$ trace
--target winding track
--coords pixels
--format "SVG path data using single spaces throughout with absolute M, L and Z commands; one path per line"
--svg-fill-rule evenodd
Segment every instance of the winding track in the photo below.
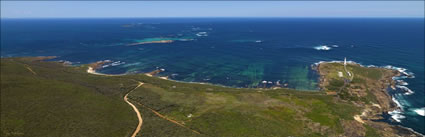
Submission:
M 182 124 L 174 120 L 170 119 L 156 111 L 151 108 L 144 105 L 140 103 L 136 103 L 139 104 L 141 106 L 146 108 L 150 110 L 156 115 L 161 118 L 175 124 L 179 126 L 187 129 L 192 131 L 193 132 L 197 134 L 201 134 L 201 133 L 185 126 Z
M 127 93 L 124 97 L 124 101 L 127 103 L 133 108 L 137 115 L 139 121 L 138 125 L 133 133 L 131 137 L 135 137 L 140 130 L 143 122 L 143 120 L 139 111 L 134 104 L 133 104 L 129 101 L 128 100 L 128 94 L 135 90 L 136 89 L 144 84 L 145 83 L 139 82 L 139 85 L 132 90 Z
M 136 137 L 137 133 L 141 130 L 141 125 L 142 127 L 143 120 L 139 111 L 136 106 L 129 101 L 128 100 L 128 95 L 133 91 L 144 84 L 145 83 L 141 83 L 143 82 L 138 81 L 139 83 L 139 85 L 133 89 L 128 92 L 124 97 L 124 101 L 131 106 L 136 113 L 139 121 L 138 125 L 133 133 L 131 137 Z M 189 128 L 178 122 L 168 118 L 162 115 L 156 111 L 148 107 L 143 105 L 144 104 L 137 103 L 143 107 L 147 108 L 153 112 L 155 114 L 161 118 L 178 125 L 182 127 L 190 130 L 195 133 L 200 134 L 202 134 L 199 132 Z M 114 75 L 98 73 L 92 67 L 88 67 L 87 72 L 88 73 L 96 75 L 109 76 L 121 76 L 119 75 Z
M 125 102 L 131 106 L 136 113 L 138 118 L 139 123 L 138 124 L 136 128 L 131 137 L 136 137 L 137 133 L 141 130 L 141 125 L 142 127 L 143 120 L 141 116 L 141 114 L 135 105 L 133 104 L 129 101 L 128 100 L 128 95 L 133 91 L 144 84 L 145 83 L 139 82 L 139 85 L 133 89 L 128 92 L 124 97 L 125 98 L 123 98 Z M 88 73 L 96 75 L 109 76 L 121 76 L 119 75 L 113 75 L 98 73 L 91 67 L 88 67 L 87 72 Z

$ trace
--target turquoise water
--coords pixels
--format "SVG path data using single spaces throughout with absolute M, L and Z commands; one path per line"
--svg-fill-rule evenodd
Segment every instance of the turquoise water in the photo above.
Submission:
M 402 79 L 408 83 L 407 87 L 415 93 L 408 95 L 401 89 L 389 92 L 400 104 L 404 111 L 398 115 L 406 118 L 399 118 L 400 122 L 393 122 L 413 129 L 424 134 L 424 123 L 425 117 L 420 115 L 425 106 L 424 77 L 424 19 L 364 19 L 348 18 L 344 19 L 272 18 L 199 18 L 195 19 L 187 18 L 173 18 L 151 19 L 144 19 L 2 19 L 1 34 L 1 57 L 20 56 L 59 56 L 56 60 L 65 60 L 70 61 L 77 65 L 103 60 L 111 60 L 116 63 L 107 64 L 99 72 L 112 74 L 149 72 L 158 69 L 166 69 L 159 74 L 175 80 L 191 82 L 204 82 L 235 87 L 270 87 L 279 84 L 292 88 L 304 90 L 317 90 L 317 74 L 310 65 L 320 61 L 342 60 L 346 57 L 350 60 L 366 65 L 384 66 L 389 65 L 404 68 L 409 72 L 414 73 L 415 78 Z M 157 40 L 173 40 L 173 43 L 157 43 L 128 46 L 128 44 L 138 42 L 155 41 Z

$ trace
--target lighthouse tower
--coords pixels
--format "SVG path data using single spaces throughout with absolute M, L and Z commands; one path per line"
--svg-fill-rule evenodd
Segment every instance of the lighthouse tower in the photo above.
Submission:
M 344 59 L 344 65 L 345 67 L 347 63 L 346 60 L 346 56 Z
M 346 72 L 348 75 L 349 76 L 351 77 L 351 81 L 352 79 L 353 78 L 351 73 L 348 71 L 347 72 L 346 64 L 347 66 L 346 56 L 344 59 L 344 68 Z

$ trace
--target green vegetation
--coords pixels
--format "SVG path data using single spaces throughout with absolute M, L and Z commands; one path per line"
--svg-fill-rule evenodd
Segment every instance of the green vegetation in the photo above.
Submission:
M 189 128 L 209 136 L 309 136 L 318 135 L 323 136 L 339 134 L 343 132 L 339 121 L 340 119 L 353 120 L 353 115 L 360 111 L 355 107 L 346 103 L 334 101 L 331 96 L 326 96 L 321 92 L 317 92 L 297 91 L 289 89 L 279 89 L 273 90 L 257 89 L 231 88 L 202 84 L 192 84 L 176 82 L 149 77 L 142 76 L 132 77 L 140 81 L 144 81 L 148 83 L 137 89 L 131 94 L 130 98 L 153 109 L 169 118 L 183 123 Z
M 326 88 L 329 90 L 334 91 L 338 91 L 344 86 L 344 82 L 343 80 L 335 79 L 331 79 L 329 83 Z
M 190 131 L 190 130 L 181 127 L 175 124 L 161 118 L 157 116 L 150 110 L 140 105 L 136 105 L 142 115 L 143 119 L 143 123 L 141 131 L 139 132 L 137 136 L 140 137 L 140 136 L 147 137 L 174 137 L 178 136 L 185 137 L 201 137 L 204 135 L 200 135 Z
M 357 64 L 347 64 L 346 69 L 342 63 L 324 63 L 319 65 L 319 71 L 322 81 L 321 86 L 326 93 L 330 95 L 336 95 L 337 98 L 355 104 L 360 107 L 362 114 L 356 113 L 360 110 L 350 111 L 344 111 L 344 109 L 339 110 L 340 114 L 348 113 L 349 114 L 357 114 L 356 119 L 355 120 L 359 122 L 345 121 L 355 119 L 350 115 L 339 116 L 345 118 L 342 122 L 344 126 L 343 129 L 344 134 L 348 136 L 361 136 L 380 137 L 380 131 L 386 130 L 386 136 L 397 136 L 399 133 L 392 134 L 391 131 L 387 131 L 391 126 L 368 120 L 371 118 L 375 118 L 380 116 L 384 112 L 388 111 L 392 107 L 388 104 L 391 100 L 385 92 L 382 92 L 384 87 L 388 87 L 391 83 L 390 78 L 398 73 L 390 69 L 370 68 L 363 67 Z M 322 121 L 321 123 L 330 125 L 337 122 L 332 117 L 325 115 L 330 113 L 325 109 L 318 109 L 316 113 L 324 112 L 323 115 L 314 117 L 312 116 L 307 116 L 311 119 L 317 121 Z M 351 73 L 352 77 L 349 76 L 347 72 Z M 348 127 L 352 125 L 352 129 Z
M 367 68 L 358 66 L 354 66 L 354 65 L 350 67 L 353 72 L 357 75 L 358 75 L 368 78 L 375 80 L 379 80 L 382 76 L 382 71 L 380 69 L 376 68 Z
M 86 73 L 77 71 L 82 68 L 63 67 L 60 63 L 33 61 L 27 58 L 1 59 L 1 137 L 16 136 L 32 136 L 30 137 L 45 136 L 124 136 L 129 135 L 137 124 L 137 119 L 129 106 L 122 100 L 121 95 L 129 89 L 134 88 L 134 82 L 125 79 L 115 78 L 110 78 L 106 79 L 100 76 L 87 75 Z M 34 72 L 33 74 L 30 69 Z
M 349 102 L 327 95 L 321 91 L 301 91 L 290 89 L 266 89 L 244 88 L 232 88 L 214 85 L 177 82 L 147 76 L 140 74 L 120 76 L 99 76 L 86 73 L 87 66 L 73 67 L 67 67 L 55 62 L 44 62 L 35 60 L 31 58 L 8 58 L 1 61 L 1 105 L 2 109 L 1 118 L 1 136 L 114 136 L 130 136 L 137 124 L 137 117 L 129 105 L 124 102 L 122 97 L 140 82 L 146 83 L 130 93 L 129 98 L 137 107 L 143 116 L 143 124 L 138 136 L 182 136 L 186 137 L 197 136 L 244 136 L 295 136 L 299 137 L 330 136 L 336 136 L 343 135 L 342 121 L 353 121 L 353 116 L 361 113 L 360 109 Z M 327 89 L 337 90 L 344 85 L 343 81 L 335 74 Z M 367 127 L 367 135 L 375 135 L 374 130 Z M 363 74 L 372 77 L 376 77 L 375 72 Z M 355 66 L 348 68 L 357 74 Z M 258 72 L 254 69 L 246 72 Z
M 380 137 L 380 134 L 376 131 L 377 130 L 367 125 L 364 125 L 364 126 L 366 129 L 366 133 L 365 137 Z
M 375 103 L 376 104 L 378 102 L 375 95 L 369 91 L 368 87 L 366 85 L 366 91 L 367 95 L 363 98 L 361 98 L 362 101 L 368 104 Z
M 353 101 L 361 101 L 367 104 L 377 103 L 376 96 L 370 90 L 370 86 L 376 87 L 377 80 L 380 80 L 383 76 L 384 71 L 389 72 L 391 70 L 385 70 L 377 68 L 366 68 L 356 64 L 348 64 L 346 68 L 353 76 L 352 80 L 344 85 L 344 79 L 350 80 L 349 76 L 345 71 L 343 64 L 339 63 L 327 63 L 325 64 L 321 64 L 321 69 L 327 71 L 325 72 L 326 76 L 325 79 L 329 79 L 329 83 L 325 87 L 325 91 L 331 91 L 336 92 L 341 99 Z M 343 77 L 338 76 L 338 72 L 342 72 Z
M 356 64 L 347 64 L 346 69 L 351 73 L 353 73 L 354 77 L 353 81 L 357 81 L 360 83 L 364 82 L 365 77 L 366 79 L 379 80 L 383 75 L 382 69 L 376 68 L 366 68 Z M 330 72 L 327 76 L 328 78 L 333 79 L 343 79 L 338 76 L 338 72 L 342 72 L 343 74 L 343 78 L 351 79 L 345 71 L 343 64 L 339 63 L 327 63 L 324 67 L 323 69 L 328 69 L 329 73 Z

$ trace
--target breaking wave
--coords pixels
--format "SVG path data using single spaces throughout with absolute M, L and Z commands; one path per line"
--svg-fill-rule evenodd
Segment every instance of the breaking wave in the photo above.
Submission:
M 326 45 L 320 45 L 322 46 L 313 47 L 317 50 L 323 50 L 328 51 L 326 50 L 331 50 L 332 48 Z
M 336 45 L 322 45 L 314 47 L 314 49 L 319 50 L 326 50 L 324 51 L 331 50 L 333 48 L 337 48 L 340 46 Z
M 208 36 L 208 33 L 206 32 L 199 32 L 195 34 L 195 35 L 199 37 L 203 37 Z
M 417 114 L 421 116 L 425 116 L 425 107 L 421 108 L 415 109 L 413 111 L 417 113 Z
M 121 65 L 126 63 L 124 62 L 118 61 L 112 62 L 114 61 L 109 61 L 109 60 L 107 61 L 112 63 L 108 63 L 104 65 L 102 65 L 102 68 L 104 68 L 116 66 Z
M 387 113 L 390 114 L 392 119 L 396 121 L 397 122 L 401 122 L 402 119 L 406 118 L 403 114 L 402 116 L 403 112 L 399 110 L 393 110 L 395 111 L 391 111 Z

